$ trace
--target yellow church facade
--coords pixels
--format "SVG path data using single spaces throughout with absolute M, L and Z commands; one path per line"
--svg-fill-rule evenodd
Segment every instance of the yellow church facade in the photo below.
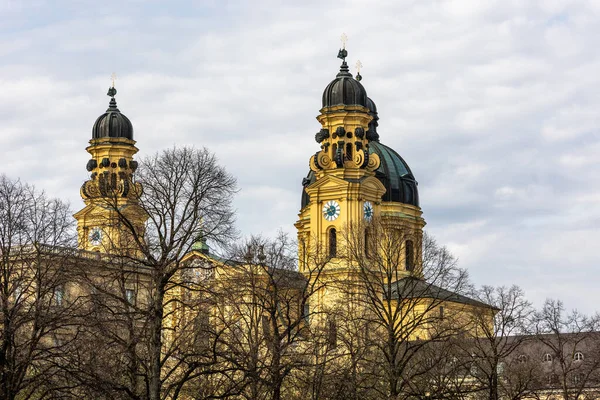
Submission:
M 325 88 L 318 120 L 321 129 L 314 137 L 320 148 L 309 159 L 310 172 L 303 181 L 301 209 L 296 223 L 298 246 L 298 274 L 308 280 L 317 279 L 320 288 L 305 307 L 310 313 L 319 316 L 313 321 L 324 325 L 329 311 L 335 309 L 359 284 L 370 264 L 381 264 L 383 252 L 389 252 L 385 264 L 374 271 L 382 291 L 396 292 L 396 298 L 387 299 L 395 308 L 410 299 L 410 313 L 429 313 L 443 309 L 447 317 L 490 308 L 486 305 L 456 294 L 444 292 L 431 283 L 422 285 L 414 293 L 398 295 L 397 282 L 406 279 L 424 283 L 422 252 L 424 220 L 420 206 L 416 180 L 407 164 L 397 152 L 381 143 L 377 130 L 379 117 L 375 104 L 367 95 L 359 73 L 354 79 L 346 62 L 347 50 L 341 49 L 337 57 L 343 60 L 336 77 Z M 79 249 L 91 252 L 114 254 L 129 254 L 137 241 L 143 240 L 145 222 L 147 217 L 138 205 L 137 199 L 143 188 L 134 178 L 137 164 L 133 157 L 138 151 L 133 138 L 133 124 L 116 106 L 116 88 L 110 87 L 108 94 L 111 98 L 108 109 L 95 122 L 87 151 L 92 155 L 86 166 L 91 178 L 80 187 L 85 207 L 76 213 Z M 211 260 L 216 271 L 210 274 L 211 279 L 232 275 L 227 264 L 216 260 L 203 251 L 192 251 L 187 259 Z M 414 331 L 410 338 L 424 337 L 427 333 Z M 122 220 L 130 221 L 133 227 L 122 227 Z M 417 292 L 425 296 L 413 305 Z M 317 278 L 311 273 L 320 268 Z
M 363 342 L 390 329 L 397 342 L 416 341 L 432 338 L 444 331 L 476 333 L 475 315 L 482 315 L 491 325 L 495 310 L 489 306 L 444 288 L 443 275 L 429 275 L 431 269 L 424 257 L 424 218 L 420 206 L 416 180 L 409 167 L 398 153 L 379 141 L 377 108 L 361 83 L 361 75 L 352 76 L 346 62 L 347 50 L 341 49 L 338 56 L 342 61 L 339 72 L 324 90 L 321 109 L 317 118 L 321 128 L 315 136 L 318 146 L 315 154 L 308 156 L 309 173 L 303 181 L 300 212 L 296 223 L 298 254 L 295 269 L 275 270 L 255 256 L 245 260 L 232 262 L 214 257 L 205 242 L 199 241 L 182 260 L 182 268 L 165 299 L 164 352 L 174 343 L 183 341 L 192 347 L 208 346 L 204 333 L 208 326 L 219 327 L 236 347 L 225 351 L 236 351 L 248 345 L 253 338 L 242 334 L 243 326 L 250 326 L 262 336 L 261 343 L 279 329 L 290 335 L 298 333 L 301 337 L 321 331 L 326 339 L 322 348 L 313 351 L 315 358 L 333 350 L 338 363 L 344 363 L 355 336 Z M 86 167 L 91 176 L 80 188 L 85 207 L 76 213 L 79 250 L 85 255 L 144 257 L 138 250 L 143 241 L 147 216 L 138 205 L 143 186 L 135 178 L 137 149 L 131 122 L 115 105 L 116 88 L 110 87 L 110 107 L 95 122 L 87 151 L 91 157 Z M 148 290 L 152 290 L 152 270 L 140 269 L 139 278 L 131 275 L 125 283 L 141 308 Z M 257 295 L 269 297 L 269 290 L 277 290 L 284 302 L 273 307 L 269 318 L 264 308 L 256 307 Z M 309 343 L 293 347 L 299 352 L 308 351 Z M 221 299 L 207 297 L 205 293 L 222 294 Z

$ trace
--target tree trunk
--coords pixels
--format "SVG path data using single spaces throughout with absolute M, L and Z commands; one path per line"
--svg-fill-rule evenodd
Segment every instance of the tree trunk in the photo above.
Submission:
M 162 340 L 162 335 L 163 317 L 164 311 L 163 307 L 164 293 L 164 289 L 159 281 L 155 283 L 156 293 L 155 298 L 151 300 L 153 304 L 151 309 L 150 340 L 150 369 L 149 400 L 161 400 L 161 362 Z
M 489 384 L 490 384 L 489 391 L 489 400 L 498 400 L 498 382 L 497 363 L 496 366 L 492 372 Z

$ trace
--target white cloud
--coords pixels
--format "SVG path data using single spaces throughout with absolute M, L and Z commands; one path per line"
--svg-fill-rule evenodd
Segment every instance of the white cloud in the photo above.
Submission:
M 292 233 L 299 206 L 302 176 L 306 175 L 308 159 L 319 148 L 313 139 L 320 126 L 314 118 L 321 106 L 321 92 L 337 71 L 338 36 L 345 31 L 349 35 L 349 64 L 361 58 L 365 88 L 379 106 L 381 141 L 398 151 L 408 162 L 420 183 L 421 204 L 430 230 L 457 253 L 478 284 L 521 284 L 536 302 L 548 295 L 561 296 L 560 281 L 568 306 L 591 311 L 600 299 L 593 289 L 578 298 L 567 295 L 569 288 L 590 287 L 584 276 L 596 274 L 600 260 L 592 245 L 599 241 L 600 145 L 598 110 L 600 106 L 600 55 L 593 51 L 600 28 L 600 5 L 595 1 L 535 0 L 380 2 L 355 2 L 311 1 L 283 4 L 276 2 L 180 2 L 167 7 L 158 2 L 125 1 L 82 6 L 80 2 L 11 2 L 13 8 L 0 7 L 2 17 L 0 118 L 2 122 L 2 172 L 34 183 L 80 207 L 79 186 L 85 178 L 86 146 L 94 120 L 107 106 L 106 90 L 111 72 L 117 72 L 118 106 L 133 122 L 141 157 L 172 145 L 208 146 L 238 179 L 241 191 L 236 200 L 242 232 L 274 233 L 280 227 Z M 577 257 L 560 248 L 577 246 Z M 268 206 L 269 213 L 256 212 Z

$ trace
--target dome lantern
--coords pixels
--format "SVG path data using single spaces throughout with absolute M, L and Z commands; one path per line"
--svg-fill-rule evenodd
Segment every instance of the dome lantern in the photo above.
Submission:
M 348 53 L 346 49 L 343 48 L 338 51 L 338 58 L 342 59 L 342 63 L 339 71 L 335 79 L 328 84 L 323 93 L 322 102 L 322 107 L 330 107 L 342 105 L 354 105 L 367 106 L 367 94 L 365 89 L 361 83 L 349 72 L 349 68 L 345 59 Z
M 98 117 L 93 126 L 92 131 L 92 139 L 111 138 L 121 138 L 133 140 L 133 127 L 131 121 L 117 108 L 117 104 L 115 98 L 117 91 L 113 84 L 113 86 L 109 88 L 107 95 L 111 97 L 108 108 L 105 113 Z

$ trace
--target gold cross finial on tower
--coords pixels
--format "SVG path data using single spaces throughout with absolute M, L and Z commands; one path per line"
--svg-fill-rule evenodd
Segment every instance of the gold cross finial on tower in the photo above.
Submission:
M 345 49 L 347 41 L 348 41 L 348 38 L 346 34 L 344 33 L 343 33 L 340 38 L 340 39 L 342 43 L 342 49 Z
M 360 75 L 360 71 L 363 65 L 362 64 L 359 59 L 356 63 L 355 65 L 357 69 L 357 71 L 356 80 L 360 81 L 362 80 L 362 76 Z
M 115 87 L 116 75 L 114 72 L 111 75 L 112 85 L 109 89 L 107 95 L 113 98 L 116 95 L 117 91 Z
M 343 60 L 344 61 L 343 65 L 345 65 L 345 59 L 347 56 L 347 50 L 345 49 L 346 43 L 348 39 L 347 35 L 344 33 L 343 32 L 340 39 L 342 43 L 342 48 L 339 50 L 338 55 L 337 57 Z

